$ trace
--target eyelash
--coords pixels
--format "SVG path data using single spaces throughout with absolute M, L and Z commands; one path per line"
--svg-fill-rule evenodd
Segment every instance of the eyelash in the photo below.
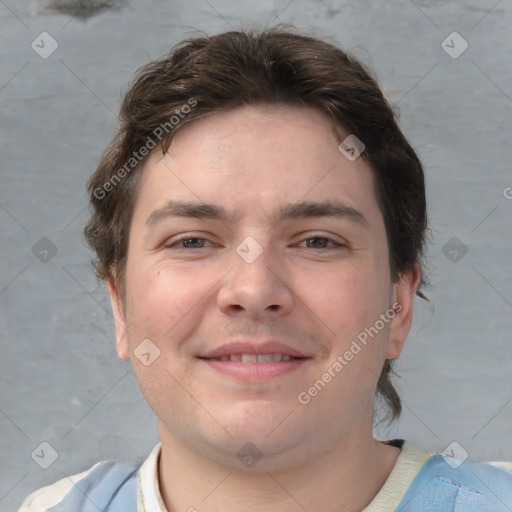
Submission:
M 342 248 L 346 248 L 347 245 L 336 241 L 332 238 L 323 236 L 310 236 L 302 240 L 302 242 L 311 240 L 316 239 L 321 239 L 329 241 L 327 242 L 332 242 L 333 246 L 331 247 L 322 247 L 317 249 L 322 250 L 330 250 Z M 165 248 L 170 249 L 182 249 L 186 250 L 191 248 L 183 247 L 173 247 L 182 242 L 195 239 L 196 240 L 207 240 L 206 238 L 200 237 L 190 236 L 186 236 L 176 240 L 171 244 L 165 245 Z M 207 247 L 199 247 L 194 250 L 204 249 Z

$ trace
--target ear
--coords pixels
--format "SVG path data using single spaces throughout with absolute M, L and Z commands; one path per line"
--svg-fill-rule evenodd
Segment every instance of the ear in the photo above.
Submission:
M 124 308 L 114 279 L 111 275 L 107 281 L 108 290 L 110 297 L 114 316 L 116 339 L 117 351 L 119 356 L 122 360 L 127 361 L 130 359 L 125 315 Z
M 394 317 L 390 322 L 390 331 L 389 342 L 386 359 L 396 359 L 401 353 L 412 324 L 413 308 L 413 301 L 421 279 L 421 272 L 418 264 L 416 263 L 411 271 L 402 274 L 399 282 L 393 285 L 392 301 L 392 305 L 396 304 Z

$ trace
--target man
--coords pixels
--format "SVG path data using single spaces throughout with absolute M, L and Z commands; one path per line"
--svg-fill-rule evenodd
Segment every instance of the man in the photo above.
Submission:
M 400 400 L 391 382 L 392 362 L 400 355 L 411 325 L 414 296 L 419 293 L 426 222 L 425 192 L 422 165 L 401 132 L 377 84 L 359 63 L 326 42 L 288 32 L 272 30 L 261 32 L 232 32 L 185 42 L 170 56 L 145 66 L 126 95 L 121 110 L 121 126 L 88 185 L 94 212 L 84 231 L 97 256 L 97 275 L 106 281 L 113 306 L 118 355 L 131 363 L 142 392 L 157 417 L 161 442 L 140 468 L 107 462 L 30 495 L 21 511 L 251 511 L 497 511 L 512 510 L 512 475 L 502 468 L 449 458 L 401 440 L 377 441 L 372 434 L 375 395 L 385 400 L 392 419 L 400 415 Z

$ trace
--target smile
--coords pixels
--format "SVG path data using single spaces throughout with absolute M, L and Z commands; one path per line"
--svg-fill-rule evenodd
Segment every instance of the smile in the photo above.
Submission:
M 253 364 L 256 363 L 264 363 L 286 361 L 293 361 L 301 358 L 291 356 L 288 354 L 281 354 L 278 353 L 274 354 L 229 354 L 214 358 L 209 358 L 209 360 L 225 361 L 229 361 Z
M 308 361 L 312 361 L 312 357 L 295 357 L 288 354 L 272 353 L 268 354 L 227 354 L 214 358 L 208 358 L 200 357 L 199 360 L 204 362 L 213 370 L 225 376 L 241 381 L 248 382 L 263 381 L 276 378 L 295 373 L 304 364 Z

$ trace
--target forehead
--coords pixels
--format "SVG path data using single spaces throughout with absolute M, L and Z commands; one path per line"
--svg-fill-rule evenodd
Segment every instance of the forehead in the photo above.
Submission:
M 339 142 L 349 133 L 333 123 L 326 115 L 310 107 L 275 105 L 259 106 L 246 106 L 195 120 L 177 131 L 167 153 L 163 157 L 159 149 L 153 150 L 144 167 L 138 193 L 136 212 L 142 209 L 146 213 L 162 206 L 166 201 L 177 200 L 222 204 L 226 210 L 237 212 L 237 218 L 258 215 L 261 209 L 274 215 L 280 205 L 302 201 L 335 200 L 359 210 L 362 205 L 378 214 L 371 169 L 361 157 L 351 162 L 338 149 Z

